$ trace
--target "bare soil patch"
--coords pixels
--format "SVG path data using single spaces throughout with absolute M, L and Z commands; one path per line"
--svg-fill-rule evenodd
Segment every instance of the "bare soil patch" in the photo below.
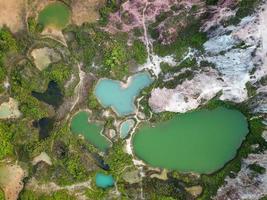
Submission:
M 60 55 L 57 54 L 54 50 L 47 47 L 43 47 L 45 48 L 35 49 L 31 52 L 32 57 L 34 58 L 34 62 L 37 68 L 42 71 L 43 70 L 49 66 L 52 62 L 56 62 L 60 60 Z
M 84 23 L 85 22 L 94 22 L 99 19 L 99 9 L 104 5 L 105 1 L 106 0 L 74 0 L 71 6 L 72 8 L 72 20 L 74 24 L 80 25 Z
M 0 166 L 0 186 L 3 190 L 5 195 L 5 198 L 8 200 L 17 200 L 20 192 L 23 188 L 23 183 L 22 181 L 26 175 L 25 171 L 18 165 L 14 164 L 16 165 L 12 165 Z
M 26 8 L 25 7 L 26 3 L 25 1 L 27 0 L 0 0 L 0 27 L 4 25 L 5 25 L 10 28 L 11 31 L 13 32 L 17 32 L 24 28 L 25 24 L 25 12 Z

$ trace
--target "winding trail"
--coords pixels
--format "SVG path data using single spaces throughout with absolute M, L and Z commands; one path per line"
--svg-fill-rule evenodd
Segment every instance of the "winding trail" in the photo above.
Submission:
M 78 191 L 82 189 L 86 189 L 91 188 L 91 180 L 90 180 L 83 182 L 77 183 L 72 185 L 64 186 L 60 186 L 53 182 L 50 182 L 45 184 L 41 184 L 34 178 L 33 178 L 26 184 L 26 188 L 28 188 L 34 191 L 37 191 L 43 193 L 50 194 L 51 192 L 55 192 L 61 190 L 66 190 L 71 193 L 75 193 L 76 197 L 80 200 L 82 200 L 87 199 L 85 195 L 83 193 L 79 192 L 78 193 L 75 191 Z
M 152 45 L 148 37 L 146 25 L 146 20 L 145 15 L 146 9 L 147 11 L 148 2 L 146 2 L 145 6 L 142 12 L 142 22 L 144 34 L 144 41 L 145 39 L 146 48 L 148 55 L 148 56 L 151 61 L 150 56 L 151 56 L 150 45 Z
M 76 86 L 74 92 L 74 96 L 77 96 L 75 100 L 72 102 L 72 106 L 71 107 L 69 113 L 66 118 L 69 119 L 70 115 L 70 114 L 78 103 L 79 103 L 80 98 L 80 94 L 84 81 L 85 77 L 85 73 L 86 72 L 82 71 L 81 66 L 80 64 L 77 64 L 78 68 L 79 72 L 78 70 L 79 78 L 79 82 Z
M 146 1 L 145 6 L 142 12 L 142 22 L 144 34 L 144 39 L 145 43 L 148 56 L 148 60 L 150 64 L 151 64 L 155 67 L 154 57 L 153 50 L 153 45 L 148 36 L 146 24 L 146 17 L 145 15 L 148 5 L 149 2 Z

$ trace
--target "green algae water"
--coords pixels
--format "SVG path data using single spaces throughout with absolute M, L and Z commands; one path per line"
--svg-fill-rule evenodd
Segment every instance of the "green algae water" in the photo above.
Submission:
M 88 122 L 89 117 L 89 113 L 84 111 L 83 111 L 81 112 L 80 112 L 74 116 L 71 122 L 71 131 L 75 134 L 80 134 L 84 136 L 89 142 L 102 151 L 104 151 L 108 149 L 109 146 L 110 148 L 110 142 L 102 135 L 101 134 L 102 127 L 96 124 Z
M 42 24 L 44 27 L 51 26 L 60 29 L 64 28 L 68 23 L 70 18 L 70 13 L 71 15 L 70 9 L 64 4 L 60 2 L 54 2 L 56 3 L 52 3 L 45 7 L 39 14 L 38 19 L 38 23 Z
M 135 97 L 138 96 L 139 92 L 143 89 L 151 84 L 153 80 L 149 74 L 150 73 L 143 72 L 145 73 L 139 73 L 134 75 L 129 79 L 127 84 L 123 85 L 123 83 L 119 81 L 115 80 L 107 79 L 101 79 L 97 84 L 94 92 L 97 98 L 103 107 L 108 108 L 106 107 L 111 107 L 119 116 L 123 116 L 127 115 L 132 114 L 135 112 L 135 104 L 134 106 Z
M 113 175 L 106 175 L 101 173 L 97 173 L 96 176 L 96 185 L 101 188 L 106 188 L 111 187 L 113 186 L 115 181 L 114 180 L 112 176 Z
M 231 110 L 221 107 L 212 110 L 201 110 L 190 113 L 178 115 L 170 120 L 159 124 L 154 127 L 144 126 L 134 135 L 133 142 L 133 146 L 136 156 L 143 160 L 150 165 L 154 167 L 165 168 L 185 172 L 211 173 L 223 167 L 225 163 L 232 159 L 236 154 L 237 151 L 248 132 L 248 125 L 245 116 L 237 110 Z

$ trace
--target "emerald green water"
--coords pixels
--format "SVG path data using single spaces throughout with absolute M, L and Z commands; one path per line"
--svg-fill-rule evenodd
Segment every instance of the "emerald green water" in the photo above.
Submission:
M 44 26 L 44 27 L 51 26 L 61 29 L 63 28 L 68 24 L 70 16 L 71 13 L 69 8 L 64 4 L 60 2 L 54 2 L 56 3 L 52 3 L 45 7 L 39 14 L 38 18 L 38 22 Z
M 132 114 L 134 113 L 136 108 L 134 103 L 135 101 L 135 97 L 139 94 L 141 90 L 150 85 L 153 81 L 153 80 L 149 73 L 145 72 L 143 73 L 139 73 L 132 76 L 130 78 L 127 86 L 122 87 L 122 82 L 116 80 L 108 79 L 101 79 L 97 84 L 94 92 L 97 98 L 103 107 L 108 108 L 106 107 L 111 107 L 119 116 L 123 116 L 127 115 Z
M 102 127 L 96 124 L 88 122 L 89 117 L 89 113 L 84 111 L 80 112 L 73 117 L 71 123 L 71 131 L 75 134 L 80 134 L 84 136 L 89 142 L 99 149 L 103 151 L 108 150 L 106 149 L 110 146 L 110 142 L 102 135 L 101 136 L 101 131 Z
M 243 114 L 238 111 L 220 107 L 213 110 L 203 110 L 185 114 L 178 115 L 174 118 L 168 121 L 159 124 L 154 127 L 144 126 L 137 132 L 133 138 L 133 146 L 136 156 L 152 166 L 157 167 L 164 168 L 186 172 L 211 173 L 223 167 L 226 162 L 235 157 L 237 151 L 248 132 L 248 125 L 246 119 Z

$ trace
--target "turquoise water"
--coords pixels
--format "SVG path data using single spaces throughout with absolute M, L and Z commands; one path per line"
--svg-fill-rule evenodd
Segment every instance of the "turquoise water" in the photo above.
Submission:
M 120 137 L 123 139 L 127 137 L 130 131 L 133 127 L 135 122 L 133 121 L 135 120 L 130 119 L 128 120 L 127 120 L 123 122 L 122 123 L 120 127 Z
M 105 188 L 111 187 L 113 186 L 115 181 L 114 180 L 112 176 L 113 175 L 106 175 L 101 173 L 97 173 L 96 176 L 96 184 L 98 187 Z
M 101 79 L 97 84 L 95 88 L 95 94 L 97 98 L 103 107 L 108 108 L 106 107 L 111 107 L 119 116 L 123 116 L 127 115 L 132 114 L 135 112 L 135 104 L 134 106 L 135 97 L 138 96 L 139 92 L 143 89 L 151 84 L 153 80 L 149 73 L 143 72 L 145 73 L 139 73 L 134 75 L 130 77 L 130 81 L 129 85 L 125 88 L 126 87 L 122 87 L 122 83 L 120 81 L 109 79 Z

